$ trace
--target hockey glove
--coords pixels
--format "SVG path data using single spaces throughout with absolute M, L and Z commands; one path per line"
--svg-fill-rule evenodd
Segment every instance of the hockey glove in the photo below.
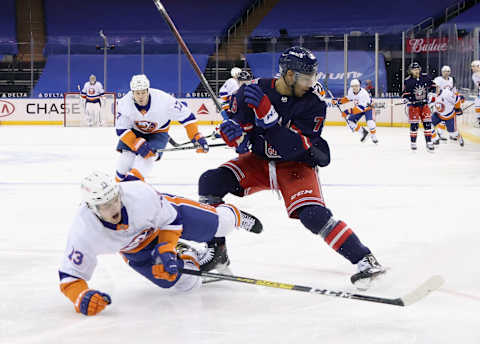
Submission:
M 317 143 L 317 146 L 312 146 L 307 150 L 306 155 L 306 159 L 307 163 L 313 167 L 317 166 L 324 167 L 330 164 L 330 150 L 327 142 L 320 137 L 321 141 Z
M 248 105 L 248 107 L 252 108 L 255 114 L 255 124 L 259 127 L 267 129 L 273 126 L 277 123 L 279 118 L 278 114 L 273 106 L 270 101 L 268 97 L 258 85 L 254 84 L 249 85 L 245 86 L 244 95 L 245 93 L 245 101 Z
M 140 155 L 145 158 L 148 158 L 154 156 L 155 154 L 151 149 L 147 141 L 143 138 L 138 138 L 135 143 L 135 146 L 138 147 L 136 151 L 136 153 Z
M 207 142 L 205 138 L 199 133 L 198 133 L 196 134 L 195 134 L 192 140 L 192 142 L 197 149 L 196 150 L 197 153 L 206 153 L 209 151 L 209 147 Z
M 221 123 L 220 128 L 220 134 L 223 139 L 227 145 L 231 147 L 235 147 L 237 153 L 242 154 L 248 152 L 248 147 L 249 141 L 243 129 L 239 124 L 232 120 L 228 120 Z
M 91 289 L 87 289 L 80 293 L 75 303 L 75 307 L 76 311 L 83 314 L 88 316 L 95 315 L 101 312 L 107 305 L 111 304 L 111 298 L 108 294 L 100 292 L 101 291 Z
M 175 280 L 179 271 L 178 266 L 179 262 L 178 262 L 175 248 L 172 243 L 165 242 L 161 242 L 155 246 L 153 253 L 154 263 L 155 263 L 152 267 L 152 273 L 155 278 L 167 280 L 171 282 Z

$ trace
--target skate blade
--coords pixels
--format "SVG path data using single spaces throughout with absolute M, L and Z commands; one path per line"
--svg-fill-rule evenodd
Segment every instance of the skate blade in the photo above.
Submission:
M 369 278 L 365 278 L 357 281 L 353 283 L 356 289 L 363 292 L 376 287 L 382 279 L 382 277 L 386 275 L 385 274 L 389 268 L 385 268 L 385 270 Z

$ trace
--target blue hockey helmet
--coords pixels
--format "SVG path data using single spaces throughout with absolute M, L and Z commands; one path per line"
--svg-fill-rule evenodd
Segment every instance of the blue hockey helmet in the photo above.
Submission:
M 313 53 L 308 49 L 298 46 L 294 46 L 284 51 L 281 55 L 279 59 L 279 71 L 282 76 L 286 74 L 287 70 L 291 70 L 298 73 L 305 74 L 316 74 L 318 69 L 318 63 L 317 59 Z

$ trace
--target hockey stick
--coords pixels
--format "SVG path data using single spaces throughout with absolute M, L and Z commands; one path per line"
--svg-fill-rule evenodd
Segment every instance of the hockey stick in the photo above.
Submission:
M 192 146 L 181 147 L 169 148 L 156 150 L 156 152 L 162 152 L 175 151 L 186 150 L 197 149 L 198 147 L 192 145 Z M 209 144 L 209 147 L 224 147 L 228 145 L 225 143 L 219 143 L 217 144 Z
M 207 81 L 199 67 L 185 43 L 163 5 L 160 0 L 153 0 L 157 8 L 166 22 L 176 39 L 185 54 L 190 62 L 194 70 L 200 79 L 201 83 L 205 88 L 216 106 L 219 112 L 223 111 L 221 105 Z
M 329 296 L 356 300 L 400 306 L 408 306 L 417 302 L 424 298 L 430 293 L 440 288 L 444 282 L 443 278 L 439 275 L 435 275 L 431 277 L 412 291 L 402 297 L 394 298 L 386 298 L 360 294 L 356 294 L 343 291 L 338 291 L 284 283 L 245 277 L 200 271 L 187 269 L 183 269 L 182 272 L 186 274 L 219 279 L 249 284 L 281 289 L 291 290 Z
M 193 142 L 189 141 L 181 143 L 177 143 L 174 139 L 170 137 L 169 139 L 169 143 L 173 146 L 175 147 L 179 147 L 187 145 L 192 143 Z M 218 138 L 216 137 L 216 133 L 214 130 L 214 132 L 204 137 L 205 139 L 210 138 Z

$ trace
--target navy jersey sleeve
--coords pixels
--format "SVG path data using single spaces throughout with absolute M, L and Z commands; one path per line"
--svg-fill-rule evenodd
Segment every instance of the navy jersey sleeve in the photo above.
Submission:
M 244 100 L 244 90 L 245 86 L 243 84 L 237 91 L 237 92 L 232 95 L 230 101 L 230 111 L 231 113 L 230 118 L 242 126 L 244 130 L 248 132 L 254 128 L 254 113 L 252 109 L 248 107 Z

